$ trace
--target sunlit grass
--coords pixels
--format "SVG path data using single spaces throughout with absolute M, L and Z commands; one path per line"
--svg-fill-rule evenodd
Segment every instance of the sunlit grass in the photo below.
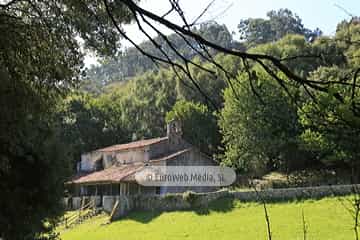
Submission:
M 107 225 L 108 217 L 103 214 L 69 230 L 62 232 L 61 237 L 65 240 L 99 240 L 142 239 L 146 240 L 159 239 L 212 239 L 216 240 L 227 239 L 265 240 L 267 235 L 263 208 L 261 204 L 255 203 L 243 203 L 225 198 L 212 203 L 208 210 L 200 209 L 193 211 L 180 211 L 160 213 L 156 212 L 133 212 L 126 218 Z M 270 217 L 273 239 L 303 239 L 302 211 L 304 211 L 307 228 L 307 239 L 328 240 L 354 239 L 352 228 L 353 221 L 351 215 L 335 197 L 319 200 L 310 200 L 298 202 L 278 203 L 267 204 Z

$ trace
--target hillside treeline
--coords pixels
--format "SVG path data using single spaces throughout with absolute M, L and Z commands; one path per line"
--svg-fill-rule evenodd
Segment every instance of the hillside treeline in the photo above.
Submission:
M 214 59 L 234 77 L 229 80 L 223 72 L 192 52 L 175 36 L 170 36 L 178 48 L 197 63 L 218 73 L 216 76 L 195 68 L 191 69 L 191 73 L 205 94 L 217 104 L 217 110 L 210 106 L 202 94 L 190 87 L 191 83 L 184 75 L 180 80 L 174 72 L 167 67 L 154 67 L 150 60 L 130 48 L 117 58 L 90 69 L 86 84 L 92 83 L 96 90 L 89 87 L 70 96 L 59 108 L 58 112 L 64 139 L 72 145 L 74 159 L 79 159 L 80 153 L 108 145 L 164 135 L 166 122 L 175 119 L 182 121 L 184 136 L 187 140 L 222 163 L 235 168 L 240 172 L 253 173 L 262 173 L 273 170 L 289 171 L 297 169 L 321 167 L 339 167 L 357 170 L 359 165 L 359 136 L 360 122 L 351 106 L 360 100 L 358 94 L 353 95 L 341 85 L 333 84 L 332 88 L 347 94 L 343 102 L 339 102 L 331 94 L 308 90 L 276 73 L 284 79 L 284 87 L 278 83 L 257 64 L 253 63 L 245 67 L 243 61 L 236 57 L 213 53 Z M 242 19 L 238 27 L 241 39 L 235 40 L 225 27 L 214 23 L 203 25 L 196 30 L 213 41 L 228 47 L 241 48 L 253 53 L 263 53 L 282 59 L 290 69 L 298 75 L 320 81 L 340 81 L 360 67 L 359 55 L 360 24 L 357 18 L 339 23 L 334 36 L 322 36 L 320 29 L 312 31 L 304 27 L 300 18 L 287 9 L 269 12 L 267 19 Z

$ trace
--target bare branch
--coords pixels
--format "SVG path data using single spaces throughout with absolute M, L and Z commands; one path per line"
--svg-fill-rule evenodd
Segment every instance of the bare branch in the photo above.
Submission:
M 164 18 L 170 14 L 170 13 L 174 11 L 174 7 L 172 6 L 166 13 L 161 16 L 163 18 Z
M 244 60 L 256 62 L 282 87 L 289 96 L 291 95 L 285 81 L 279 77 L 279 72 L 283 74 L 288 79 L 298 85 L 303 87 L 310 97 L 314 100 L 315 98 L 311 91 L 312 90 L 325 93 L 330 94 L 341 103 L 345 103 L 343 93 L 329 91 L 330 84 L 336 84 L 351 87 L 355 93 L 354 88 L 360 88 L 354 81 L 352 84 L 347 81 L 334 81 L 324 80 L 318 81 L 299 76 L 287 66 L 284 62 L 291 61 L 300 58 L 321 58 L 321 56 L 315 55 L 309 55 L 293 56 L 281 59 L 273 56 L 264 54 L 252 53 L 226 48 L 207 40 L 197 33 L 191 30 L 191 25 L 195 22 L 189 24 L 179 4 L 179 0 L 168 0 L 171 5 L 171 9 L 161 17 L 141 7 L 132 0 L 121 0 L 122 3 L 127 6 L 134 16 L 137 24 L 141 32 L 146 36 L 156 49 L 160 51 L 163 56 L 161 57 L 155 55 L 142 48 L 134 42 L 123 32 L 119 26 L 116 27 L 122 36 L 144 55 L 150 58 L 154 62 L 160 62 L 165 64 L 169 64 L 174 68 L 180 69 L 195 87 L 196 90 L 214 107 L 214 103 L 201 88 L 192 75 L 189 66 L 190 64 L 215 76 L 217 74 L 212 70 L 187 58 L 179 52 L 174 44 L 170 41 L 168 37 L 155 26 L 153 22 L 161 25 L 171 30 L 183 39 L 187 45 L 197 53 L 202 58 L 207 61 L 225 74 L 227 83 L 235 93 L 232 80 L 236 78 L 220 64 L 216 62 L 209 52 L 209 49 L 226 54 L 239 57 Z M 146 31 L 143 26 L 145 24 L 155 31 L 176 56 L 180 58 L 181 64 L 172 59 L 162 48 Z M 164 17 L 172 12 L 176 12 L 184 24 L 183 26 L 178 25 L 168 20 Z M 360 106 L 353 104 L 352 111 L 360 114 Z M 111 15 L 111 11 L 107 6 L 107 12 L 115 25 L 117 21 Z M 251 88 L 254 90 L 253 81 L 252 77 L 248 74 Z M 208 9 L 212 3 L 203 10 Z M 205 14 L 201 12 L 200 17 Z M 193 40 L 197 46 L 192 43 Z M 137 19 L 141 18 L 142 22 Z M 294 102 L 294 97 L 291 98 Z
M 196 25 L 200 18 L 208 11 L 210 7 L 214 4 L 215 0 L 212 0 L 203 10 L 192 22 L 190 25 L 191 26 L 192 26 Z
M 242 59 L 245 69 L 246 73 L 247 72 L 249 80 L 249 82 L 251 89 L 254 94 L 259 100 L 264 106 L 265 104 L 265 103 L 260 95 L 256 90 L 253 84 L 253 81 L 255 77 L 251 74 L 249 65 L 246 59 Z
M 220 52 L 256 61 L 259 60 L 267 60 L 271 62 L 282 72 L 290 79 L 296 82 L 305 84 L 314 89 L 320 91 L 328 93 L 328 88 L 316 85 L 310 82 L 306 79 L 300 77 L 290 70 L 286 65 L 282 64 L 280 59 L 275 58 L 275 57 L 263 54 L 254 54 L 225 48 L 209 41 L 205 39 L 199 35 L 190 30 L 188 27 L 184 28 L 177 25 L 140 7 L 131 0 L 122 0 L 122 2 L 134 11 L 139 13 L 157 22 L 174 31 L 176 31 L 197 41 L 202 44 Z M 338 100 L 342 101 L 342 97 L 338 95 L 334 95 Z M 179 9 L 175 8 L 181 15 L 183 13 Z M 186 20 L 183 16 L 183 19 L 186 23 Z
M 353 77 L 352 90 L 351 99 L 352 103 L 352 107 L 355 112 L 356 109 L 355 100 L 356 84 L 357 78 L 360 72 L 360 68 L 358 68 L 355 72 Z
M 347 10 L 343 7 L 338 4 L 335 3 L 334 6 L 341 10 L 349 16 L 353 18 L 355 16 L 352 14 Z

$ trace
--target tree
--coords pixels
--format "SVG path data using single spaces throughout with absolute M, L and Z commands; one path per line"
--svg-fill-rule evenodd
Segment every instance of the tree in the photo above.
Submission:
M 223 158 L 223 162 L 244 172 L 259 174 L 270 170 L 281 169 L 286 170 L 295 168 L 301 166 L 300 159 L 296 158 L 301 156 L 297 141 L 297 137 L 300 133 L 300 127 L 297 121 L 296 107 L 291 102 L 284 91 L 277 85 L 269 81 L 267 74 L 263 72 L 257 74 L 253 84 L 253 89 L 246 83 L 247 79 L 246 74 L 239 74 L 238 81 L 234 86 L 235 92 L 228 88 L 224 91 L 225 102 L 219 118 L 219 123 L 223 137 L 223 143 L 225 147 L 225 152 Z M 260 98 L 254 96 L 252 90 L 256 91 Z
M 350 94 L 345 98 L 343 103 L 338 103 L 333 97 L 322 94 L 316 94 L 317 104 L 311 101 L 307 101 L 299 112 L 300 122 L 305 128 L 301 136 L 304 143 L 305 148 L 314 153 L 319 160 L 328 166 L 350 167 L 353 171 L 352 173 L 353 181 L 359 181 L 358 177 L 360 168 L 359 155 L 358 150 L 360 146 L 359 144 L 360 122 L 351 109 L 354 102 L 358 104 L 360 100 L 358 94 L 355 95 L 355 100 L 352 99 Z M 343 77 L 349 74 L 349 70 L 341 69 L 337 66 L 331 67 L 321 67 L 313 73 L 315 78 L 319 78 L 335 79 L 339 77 Z M 345 89 L 338 88 L 333 91 L 345 91 Z
M 0 238 L 7 239 L 42 239 L 55 237 L 52 231 L 58 217 L 63 209 L 60 201 L 63 196 L 63 184 L 65 177 L 69 175 L 68 169 L 69 157 L 65 144 L 61 141 L 54 112 L 57 102 L 70 90 L 79 83 L 83 57 L 77 37 L 80 36 L 84 41 L 84 46 L 89 49 L 95 50 L 101 55 L 113 53 L 117 51 L 119 37 L 113 25 L 108 19 L 106 11 L 98 5 L 100 1 L 29 1 L 13 0 L 0 4 L 0 30 L 5 33 L 0 36 L 0 73 L 1 77 L 0 98 L 1 123 L 0 128 L 0 189 L 1 193 L 0 206 Z M 125 22 L 129 22 L 131 16 L 121 3 L 112 2 L 110 6 L 114 14 Z
M 189 102 L 182 100 L 176 102 L 171 111 L 166 114 L 166 121 L 169 122 L 173 120 L 179 120 L 182 124 L 183 136 L 188 142 L 197 147 L 203 152 L 212 155 L 218 152 L 218 148 L 220 144 L 220 136 L 216 117 L 209 110 L 206 106 L 199 103 Z
M 203 71 L 196 67 L 190 67 L 189 71 L 191 75 L 196 81 L 198 85 L 202 90 L 204 94 L 209 97 L 218 108 L 222 107 L 223 102 L 222 91 L 227 86 L 228 82 L 227 76 L 214 66 L 207 62 L 202 63 L 199 58 L 195 58 L 193 61 L 205 68 L 217 73 L 218 74 L 212 74 L 211 72 Z M 198 102 L 207 105 L 209 105 L 208 99 L 203 96 L 204 95 L 199 94 L 196 88 L 194 88 L 189 78 L 180 74 L 180 78 L 176 78 L 177 87 L 177 91 L 180 99 L 184 99 L 188 101 Z M 221 54 L 219 54 L 213 58 L 218 62 L 218 63 L 227 68 L 227 72 L 232 75 L 235 76 L 238 70 L 237 68 L 240 64 L 239 59 L 235 59 L 230 56 L 228 56 Z
M 180 52 L 176 49 L 167 36 L 154 24 L 159 24 L 177 34 L 184 39 L 189 38 L 195 40 L 196 46 L 187 41 L 187 45 L 206 61 L 219 69 L 229 77 L 227 70 L 215 61 L 210 52 L 214 51 L 234 56 L 239 58 L 243 61 L 248 61 L 252 63 L 258 63 L 265 72 L 271 76 L 273 81 L 277 82 L 286 92 L 287 90 L 282 79 L 275 73 L 279 71 L 296 86 L 300 86 L 307 91 L 310 89 L 315 91 L 333 95 L 340 103 L 343 97 L 340 92 L 337 93 L 329 92 L 329 86 L 335 83 L 319 81 L 298 75 L 289 69 L 285 63 L 288 59 L 281 59 L 267 54 L 251 53 L 240 50 L 226 48 L 210 41 L 192 31 L 191 27 L 195 24 L 198 18 L 193 22 L 189 22 L 181 9 L 178 1 L 169 0 L 171 7 L 164 15 L 157 15 L 141 7 L 132 0 L 123 0 L 121 1 L 132 13 L 140 32 L 144 34 L 150 42 L 161 53 L 161 57 L 148 51 L 140 45 L 135 43 L 121 28 L 117 19 L 112 13 L 111 9 L 107 0 L 103 0 L 104 4 L 109 17 L 118 30 L 119 34 L 127 40 L 139 51 L 157 64 L 168 64 L 173 71 L 177 73 L 177 77 L 181 78 L 178 73 L 181 73 L 189 79 L 191 83 L 206 100 L 208 104 L 217 109 L 216 103 L 204 92 L 193 77 L 190 70 L 190 65 L 216 75 L 216 72 L 206 68 L 187 58 Z M 183 22 L 183 26 L 171 22 L 165 17 L 170 13 L 174 13 L 178 15 Z M 150 29 L 156 32 L 165 42 L 166 46 L 159 45 L 149 33 L 146 29 Z M 170 59 L 171 55 L 163 50 L 167 47 L 171 48 L 173 54 L 177 55 L 182 60 L 179 62 Z M 248 70 L 248 64 L 244 64 L 244 71 Z M 307 56 L 293 56 L 292 59 L 299 57 L 303 58 Z
M 309 78 L 311 72 L 315 71 L 318 67 L 323 66 L 344 65 L 346 62 L 345 49 L 330 38 L 326 37 L 320 37 L 313 42 L 309 42 L 301 35 L 286 35 L 286 36 L 273 43 L 261 44 L 253 48 L 249 48 L 249 52 L 267 54 L 282 59 L 283 62 L 291 71 L 304 78 Z
M 289 9 L 280 9 L 277 11 L 272 10 L 267 13 L 268 20 L 260 18 L 252 19 L 253 18 L 245 19 L 241 20 L 238 27 L 240 34 L 240 38 L 247 41 L 247 45 L 252 46 L 265 43 L 277 41 L 283 37 L 288 34 L 297 34 L 306 35 L 304 34 L 310 30 L 305 29 L 302 23 L 302 21 L 297 15 L 292 13 Z
M 238 26 L 238 29 L 240 34 L 240 38 L 241 40 L 245 40 L 248 44 L 253 46 L 259 44 L 270 42 L 274 39 L 274 33 L 272 32 L 270 22 L 267 20 L 259 18 L 254 18 L 256 19 L 247 19 L 241 20 Z
M 301 136 L 307 149 L 314 152 L 317 158 L 325 164 L 329 166 L 335 166 L 350 167 L 352 170 L 353 181 L 359 181 L 360 172 L 359 171 L 360 167 L 358 150 L 360 145 L 358 140 L 360 125 L 357 107 L 360 101 L 359 96 L 359 92 L 356 86 L 360 63 L 358 59 L 359 50 L 355 47 L 359 45 L 358 41 L 360 38 L 360 26 L 358 18 L 354 18 L 348 22 L 344 21 L 338 25 L 336 34 L 333 39 L 327 39 L 332 50 L 336 49 L 341 52 L 341 58 L 347 60 L 339 61 L 339 59 L 331 64 L 322 66 L 312 73 L 312 78 L 322 81 L 337 82 L 339 78 L 345 86 L 341 84 L 335 84 L 331 86 L 331 92 L 335 93 L 339 92 L 344 97 L 340 103 L 334 96 L 315 92 L 313 92 L 313 97 L 316 102 L 309 98 L 299 111 L 300 121 L 305 129 Z M 348 79 L 350 75 L 353 79 Z
M 277 11 L 273 10 L 267 13 L 267 15 L 269 18 L 271 26 L 272 31 L 275 33 L 274 39 L 276 40 L 280 39 L 286 35 L 289 34 L 304 34 L 306 30 L 305 29 L 302 23 L 302 21 L 298 15 L 294 14 L 288 9 L 280 9 Z
M 283 88 L 277 83 L 272 82 L 270 77 L 258 65 L 248 65 L 249 71 L 239 72 L 233 90 L 228 86 L 224 92 L 225 102 L 219 120 L 225 148 L 223 161 L 244 171 L 290 170 L 317 165 L 319 161 L 308 148 L 304 150 L 300 136 L 303 132 L 303 127 L 298 118 L 298 108 L 308 101 L 312 103 L 312 99 L 300 85 L 294 84 L 283 76 L 280 71 L 275 73 Z M 313 77 L 312 72 L 323 66 L 330 66 L 334 64 L 343 64 L 343 51 L 327 39 L 321 38 L 312 43 L 307 42 L 302 35 L 287 35 L 274 43 L 263 44 L 248 50 L 252 53 L 267 54 L 284 60 L 287 67 L 304 78 Z M 320 58 L 315 57 L 319 54 L 329 52 Z M 307 58 L 298 58 L 299 54 L 304 54 Z M 324 76 L 316 79 L 330 79 Z
M 56 114 L 61 131 L 60 136 L 63 141 L 64 142 L 68 143 L 68 147 L 72 157 L 72 165 L 74 169 L 82 153 L 91 151 L 102 147 L 131 141 L 132 132 L 122 120 L 123 113 L 124 111 L 118 101 L 113 101 L 106 95 L 102 95 L 95 97 L 85 94 L 78 93 L 67 97 L 59 107 Z
M 87 71 L 87 77 L 90 83 L 95 83 L 97 88 L 100 88 L 107 84 L 118 81 L 124 81 L 147 71 L 156 70 L 157 66 L 152 60 L 145 56 L 138 50 L 134 47 L 129 47 L 119 54 L 110 58 L 103 59 L 100 66 L 94 66 Z M 225 25 L 221 25 L 215 22 L 206 22 L 208 23 L 203 23 L 198 27 L 194 26 L 191 30 L 202 36 L 222 46 L 229 48 L 239 47 L 240 43 L 236 44 Z M 195 50 L 188 46 L 187 41 L 195 46 L 196 42 L 190 38 L 183 38 L 177 34 L 172 34 L 167 37 L 171 43 L 183 57 L 190 59 L 196 57 L 200 58 Z M 173 61 L 181 61 L 181 59 L 178 55 L 174 53 L 172 49 L 161 36 L 158 36 L 153 39 L 160 46 L 162 46 L 164 52 L 169 55 L 169 58 Z M 148 40 L 140 44 L 142 48 L 156 56 L 161 57 L 162 55 L 161 51 Z M 211 52 L 211 54 L 216 54 L 216 52 Z
M 275 83 L 288 93 L 297 93 L 297 91 L 286 91 L 288 86 L 296 89 L 300 87 L 310 93 L 314 91 L 329 95 L 341 103 L 350 95 L 352 105 L 351 110 L 358 118 L 359 106 L 353 99 L 359 87 L 356 83 L 358 71 L 353 71 L 343 79 L 328 81 L 324 79 L 312 79 L 294 72 L 289 67 L 288 61 L 270 55 L 223 47 L 193 31 L 193 26 L 197 23 L 187 21 L 177 0 L 169 0 L 171 7 L 169 11 L 178 15 L 183 21 L 182 25 L 172 23 L 163 15 L 157 15 L 140 7 L 137 1 L 130 0 L 112 1 L 38 1 L 12 0 L 0 5 L 0 29 L 7 34 L 0 37 L 1 54 L 0 59 L 1 67 L 0 72 L 7 83 L 1 86 L 1 107 L 2 117 L 0 146 L 5 146 L 0 153 L 4 163 L 0 170 L 1 181 L 11 181 L 13 174 L 20 175 L 38 165 L 27 165 L 23 167 L 17 164 L 22 159 L 23 145 L 27 142 L 31 142 L 33 135 L 45 136 L 26 131 L 28 121 L 33 124 L 46 125 L 56 133 L 56 129 L 52 124 L 53 109 L 57 100 L 79 83 L 79 75 L 82 71 L 82 54 L 79 50 L 78 36 L 84 40 L 84 45 L 87 49 L 96 50 L 100 55 L 117 53 L 120 38 L 125 38 L 142 54 L 148 57 L 152 63 L 160 65 L 167 64 L 177 77 L 184 76 L 206 101 L 210 105 L 216 108 L 216 104 L 201 88 L 191 73 L 191 66 L 216 75 L 220 72 L 226 76 L 227 81 L 231 86 L 230 76 L 227 69 L 223 68 L 214 58 L 213 53 L 223 53 L 239 58 L 243 63 L 243 72 L 250 70 L 251 64 L 259 64 L 255 71 L 265 71 Z M 163 87 L 166 94 L 158 93 L 158 97 L 152 97 L 151 87 L 140 89 L 134 106 L 149 107 L 160 112 L 156 116 L 132 110 L 134 117 L 142 117 L 148 122 L 142 122 L 139 129 L 142 135 L 146 136 L 161 130 L 148 131 L 146 128 L 166 113 L 175 101 L 174 97 L 168 99 L 163 96 L 175 96 L 167 84 L 161 85 L 161 81 L 155 80 L 151 84 Z M 14 218 L 11 224 L 0 224 L 1 237 L 7 239 L 35 239 L 40 237 L 38 232 L 44 224 L 39 219 L 51 210 L 50 204 L 46 210 L 37 205 L 37 210 L 20 212 L 26 216 Z M 155 23 L 167 28 L 179 36 L 202 60 L 211 64 L 217 71 L 204 67 L 181 53 Z M 122 28 L 122 24 L 131 20 L 134 19 L 140 31 L 146 35 L 150 44 L 154 46 L 156 53 L 150 51 L 142 45 L 136 44 L 133 39 L 128 37 Z M 45 148 L 30 145 L 27 155 L 40 157 L 33 158 L 46 165 L 51 164 L 40 150 Z M 48 193 L 39 191 L 40 184 L 32 184 L 25 188 L 32 196 L 37 194 L 39 202 L 47 197 Z M 10 194 L 0 200 L 5 203 L 12 200 L 14 192 L 4 183 L 1 190 Z M 52 183 L 56 175 L 37 176 L 33 178 L 41 181 Z M 148 29 L 155 31 L 162 40 L 162 46 L 149 35 Z M 28 210 L 33 203 L 29 197 L 18 203 Z M 21 219 L 33 219 L 33 227 L 29 228 L 22 223 Z M 5 221 L 16 215 L 12 207 L 2 221 Z M 350 45 L 343 41 L 347 48 L 356 43 L 350 37 Z M 54 201 L 53 208 L 58 207 L 59 201 Z M 56 192 L 53 197 L 59 199 L 61 195 Z M 333 88 L 332 85 L 339 85 L 343 88 Z M 125 103 L 132 104 L 131 99 L 127 99 Z M 176 61 L 172 56 L 177 56 L 180 60 Z M 282 84 L 288 80 L 293 84 Z M 251 84 L 252 78 L 248 78 L 247 82 Z M 351 90 L 344 92 L 343 87 Z M 163 49 L 172 49 L 168 53 Z M 147 97 L 142 101 L 142 95 Z M 38 212 L 38 217 L 34 216 Z
M 52 231 L 58 216 L 62 213 L 63 209 L 60 203 L 60 199 L 63 195 L 63 182 L 70 173 L 69 157 L 66 144 L 61 141 L 59 135 L 59 130 L 54 127 L 56 120 L 51 113 L 44 113 L 44 108 L 43 99 L 29 86 L 24 82 L 10 80 L 9 76 L 4 70 L 1 74 L 0 102 L 2 113 L 0 128 L 0 189 L 2 194 L 0 200 L 1 213 L 0 218 L 0 236 L 4 239 L 31 239 L 44 238 L 40 233 L 47 233 L 50 238 L 54 236 Z
M 166 134 L 165 122 L 165 116 L 167 112 L 171 110 L 177 99 L 178 95 L 175 87 L 176 83 L 175 76 L 173 72 L 166 69 L 161 69 L 157 72 L 149 72 L 138 76 L 125 84 L 108 86 L 110 87 L 106 89 L 106 92 L 98 97 L 103 104 L 102 105 L 104 109 L 116 109 L 117 114 L 113 111 L 106 116 L 113 116 L 114 122 L 119 121 L 124 128 L 131 132 L 132 137 L 129 139 L 136 140 L 145 138 L 158 137 Z

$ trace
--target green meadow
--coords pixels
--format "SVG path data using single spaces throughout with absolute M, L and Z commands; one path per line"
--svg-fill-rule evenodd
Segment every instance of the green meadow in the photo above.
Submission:
M 263 240 L 268 238 L 263 206 L 259 203 L 245 203 L 228 199 L 222 199 L 214 202 L 206 209 L 195 209 L 191 211 L 157 212 L 134 212 L 122 219 L 108 224 L 108 216 L 104 214 L 95 217 L 68 230 L 60 230 L 60 237 L 64 240 L 129 240 L 190 239 L 198 239 L 217 240 L 226 239 Z M 319 200 L 311 200 L 266 204 L 270 220 L 272 235 L 272 239 L 287 240 L 304 239 L 304 227 L 302 213 L 304 213 L 306 232 L 306 239 L 327 240 L 344 240 L 355 239 L 353 229 L 353 217 L 345 207 L 350 207 L 350 203 L 345 200 L 351 197 L 343 197 L 341 202 L 338 198 L 327 198 Z

